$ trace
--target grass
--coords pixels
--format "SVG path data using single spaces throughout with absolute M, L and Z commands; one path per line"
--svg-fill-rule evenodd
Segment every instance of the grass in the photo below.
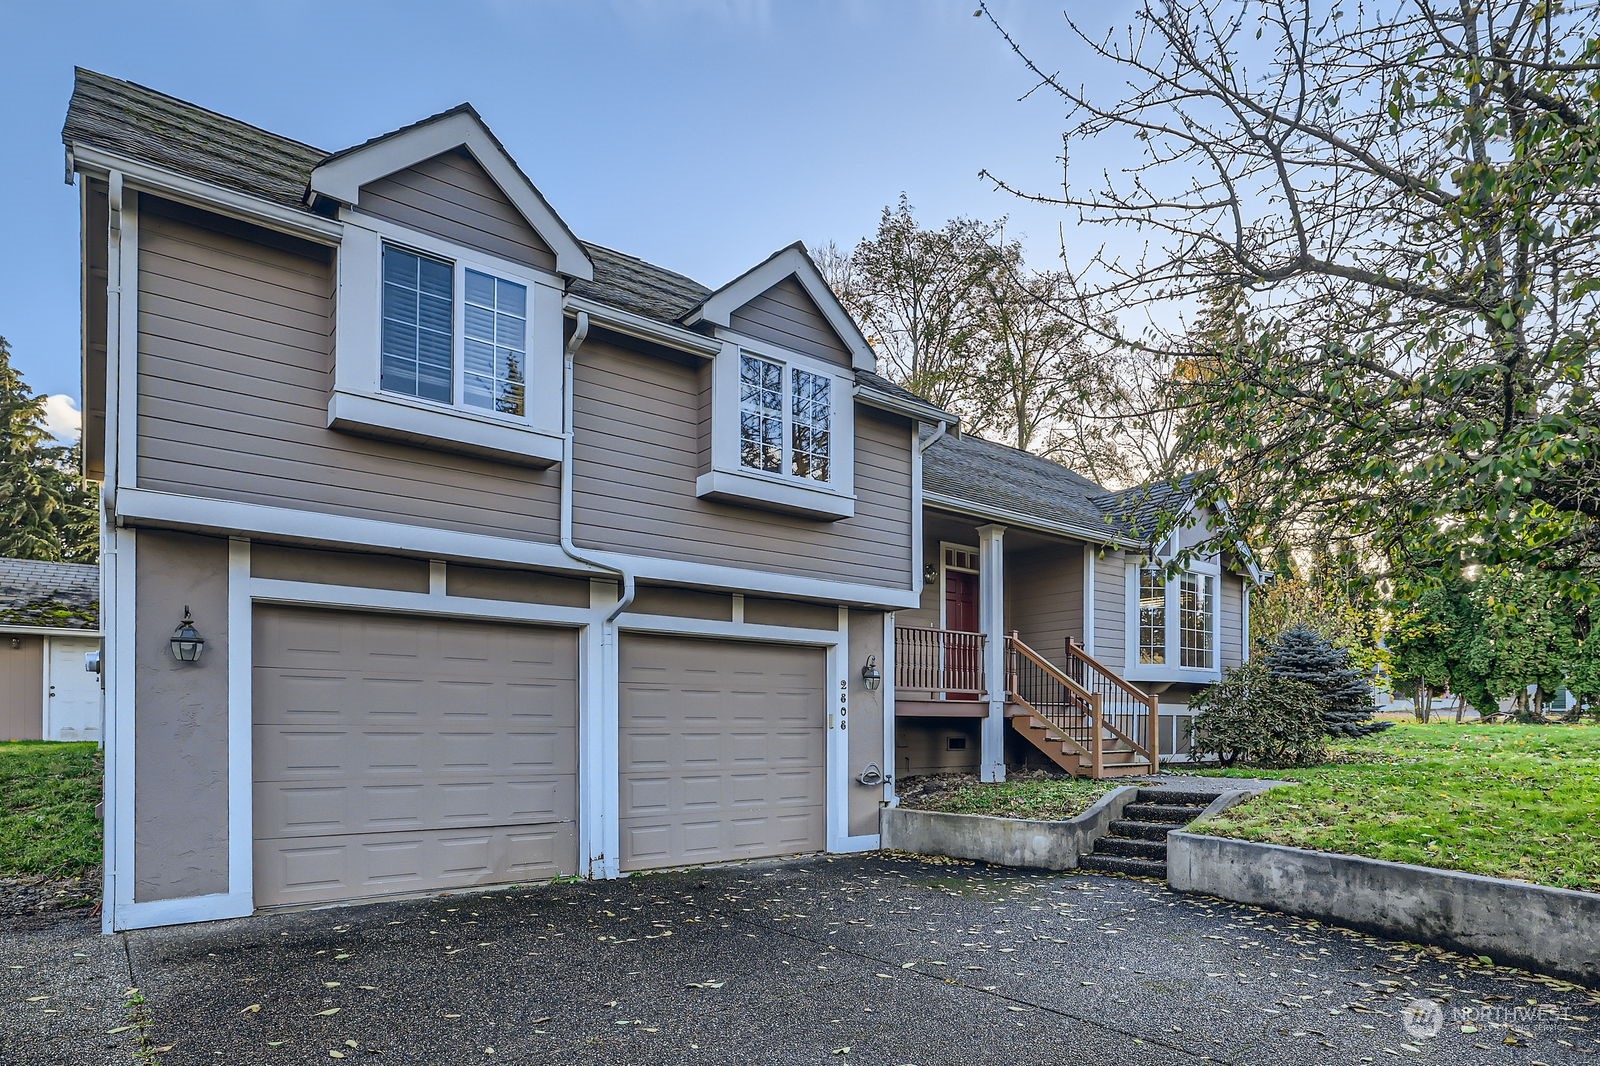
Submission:
M 982 783 L 966 779 L 953 782 L 947 787 L 925 787 L 922 791 L 902 797 L 902 805 L 912 809 L 950 813 L 983 815 L 1024 819 L 1059 820 L 1080 814 L 1120 782 L 1046 776 L 1017 777 L 1002 783 Z
M 1302 782 L 1297 787 L 1273 790 L 1205 824 L 1205 831 L 1216 835 L 1389 860 L 1600 892 L 1600 726 L 1406 725 L 1363 739 L 1334 745 L 1330 764 L 1308 769 L 1267 771 L 1247 768 L 1205 772 L 1214 776 L 1271 777 Z
M 94 811 L 101 795 L 102 759 L 96 744 L 88 743 L 0 742 L 0 877 L 77 877 L 86 875 L 101 862 L 101 824 Z

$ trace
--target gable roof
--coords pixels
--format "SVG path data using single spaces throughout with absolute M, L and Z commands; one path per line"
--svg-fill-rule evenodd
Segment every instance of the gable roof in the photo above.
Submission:
M 62 563 L 0 557 L 0 626 L 96 630 L 99 623 L 99 569 L 98 565 Z
M 475 109 L 465 103 L 366 142 L 325 156 L 312 170 L 308 178 L 307 201 L 323 196 L 350 205 L 358 203 L 361 187 L 459 147 L 467 151 L 516 210 L 553 250 L 558 272 L 575 278 L 592 279 L 593 267 L 582 244 L 512 158 Z
M 1186 510 L 1190 505 L 1200 473 L 1191 473 L 1177 480 L 1163 479 L 1121 490 L 1103 492 L 1094 502 L 1106 514 L 1118 522 L 1134 536 L 1148 540 L 1156 531 L 1162 515 Z
M 964 504 L 979 511 L 1030 520 L 1046 528 L 1054 528 L 1109 542 L 1127 540 L 1124 529 L 1112 522 L 1096 501 L 1107 494 L 1106 488 L 1049 459 L 973 436 L 944 436 L 923 453 L 923 493 L 941 498 L 937 501 Z

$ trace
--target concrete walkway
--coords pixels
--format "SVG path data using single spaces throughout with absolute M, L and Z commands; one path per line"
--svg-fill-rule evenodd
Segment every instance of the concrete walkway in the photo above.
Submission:
M 210 1063 L 588 1063 L 810 1063 L 937 1064 L 1091 1062 L 1104 1066 L 1199 1062 L 1325 1064 L 1416 1060 L 1434 1063 L 1600 1063 L 1600 996 L 1388 942 L 1168 891 L 1157 883 L 1077 874 L 1047 875 L 889 856 L 862 856 L 743 866 L 283 915 L 126 935 L 134 981 L 149 999 L 150 1038 L 164 1066 Z M 1416 999 L 1437 1005 L 1445 1022 L 1436 1039 L 1412 1036 L 1401 1026 L 1404 1007 Z M 102 1062 L 98 1048 L 78 1058 L 7 1048 L 6 1063 Z M 27 1012 L 8 987 L 0 1013 Z

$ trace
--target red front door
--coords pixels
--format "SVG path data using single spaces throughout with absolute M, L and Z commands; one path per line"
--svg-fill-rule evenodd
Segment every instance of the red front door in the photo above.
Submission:
M 960 634 L 977 633 L 980 625 L 979 600 L 979 575 L 965 571 L 945 570 L 945 629 Z M 977 639 L 948 635 L 945 655 L 946 683 L 952 699 L 977 699 L 982 657 L 981 645 Z

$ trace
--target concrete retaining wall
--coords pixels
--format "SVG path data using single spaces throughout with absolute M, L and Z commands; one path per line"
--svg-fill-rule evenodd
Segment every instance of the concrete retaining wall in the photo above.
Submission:
M 1107 793 L 1081 815 L 1066 821 L 1043 821 L 886 808 L 880 814 L 880 839 L 883 848 L 919 854 L 941 855 L 1006 866 L 1052 870 L 1076 869 L 1080 856 L 1086 854 L 1135 797 L 1137 786 L 1125 786 Z
M 1448 947 L 1591 986 L 1600 986 L 1600 893 L 1582 892 L 1385 861 L 1175 831 L 1168 838 L 1168 876 L 1170 887 L 1328 921 L 1395 938 Z

